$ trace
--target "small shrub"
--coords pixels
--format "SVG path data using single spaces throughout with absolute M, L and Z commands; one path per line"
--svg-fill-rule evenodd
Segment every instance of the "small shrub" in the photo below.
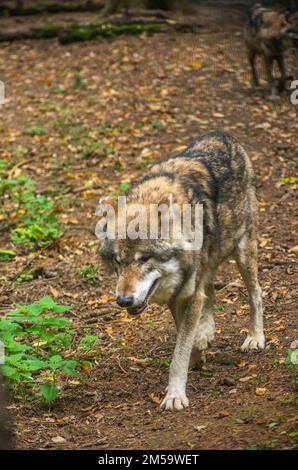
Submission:
M 46 244 L 51 240 L 58 238 L 61 232 L 55 213 L 55 202 L 44 195 L 38 194 L 36 190 L 36 183 L 25 176 L 22 176 L 15 179 L 3 179 L 0 183 L 0 197 L 2 201 L 2 209 L 17 221 L 16 226 L 11 232 L 11 238 L 12 242 L 18 244 L 31 245 L 35 244 L 42 246 Z
M 79 350 L 75 350 L 73 345 L 76 333 L 73 329 L 71 321 L 60 315 L 72 308 L 67 305 L 59 305 L 50 296 L 46 296 L 27 306 L 17 304 L 15 310 L 6 313 L 5 317 L 0 319 L 0 338 L 5 348 L 5 362 L 0 368 L 3 375 L 7 377 L 9 383 L 15 395 L 28 399 L 38 398 L 48 403 L 53 401 L 59 394 L 58 381 L 69 376 L 78 376 L 77 368 L 80 362 Z M 77 347 L 87 351 L 92 349 L 92 345 L 99 339 L 94 336 L 83 337 Z

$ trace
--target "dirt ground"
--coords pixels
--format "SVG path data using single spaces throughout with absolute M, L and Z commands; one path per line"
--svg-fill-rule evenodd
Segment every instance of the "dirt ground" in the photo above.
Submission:
M 40 274 L 34 280 L 13 287 L 12 282 L 28 264 L 28 250 L 18 248 L 18 256 L 8 263 L 1 263 L 0 310 L 9 309 L 15 302 L 28 303 L 44 295 L 55 293 L 58 302 L 72 304 L 71 319 L 101 337 L 100 354 L 94 361 L 92 370 L 76 383 L 65 386 L 55 404 L 49 410 L 33 402 L 11 401 L 9 408 L 14 418 L 17 449 L 241 449 L 253 447 L 264 449 L 297 449 L 297 440 L 291 436 L 298 428 L 296 393 L 293 381 L 295 369 L 283 363 L 291 342 L 297 338 L 297 275 L 294 270 L 295 254 L 289 250 L 296 245 L 295 184 L 281 184 L 278 179 L 295 176 L 297 172 L 297 106 L 291 104 L 288 92 L 278 101 L 268 101 L 264 91 L 252 92 L 241 31 L 243 13 L 236 9 L 201 6 L 200 11 L 202 28 L 199 34 L 175 33 L 119 37 L 109 42 L 98 41 L 60 46 L 56 40 L 41 40 L 0 44 L 0 74 L 6 85 L 7 104 L 1 110 L 0 134 L 1 156 L 20 166 L 14 168 L 14 175 L 27 174 L 38 182 L 40 190 L 58 188 L 54 198 L 63 199 L 63 209 L 58 217 L 68 227 L 62 238 L 50 248 L 39 251 L 29 266 Z M 173 154 L 191 142 L 193 138 L 214 129 L 222 129 L 236 136 L 250 154 L 256 171 L 260 209 L 260 277 L 264 295 L 266 350 L 259 354 L 244 354 L 239 351 L 248 327 L 247 294 L 234 265 L 228 262 L 217 276 L 216 337 L 207 357 L 208 372 L 190 371 L 187 389 L 191 407 L 179 413 L 161 412 L 158 405 L 167 384 L 169 363 L 175 342 L 174 324 L 167 309 L 153 306 L 138 318 L 130 318 L 113 305 L 114 281 L 100 268 L 98 285 L 92 285 L 78 274 L 84 265 L 97 262 L 94 213 L 99 197 L 117 189 L 121 181 L 129 182 L 146 173 L 148 164 Z M 113 150 L 105 155 L 99 152 L 82 153 L 77 146 L 100 139 Z M 47 134 L 31 137 L 22 131 L 35 125 L 44 126 Z M 294 76 L 298 77 L 294 54 L 288 53 L 287 62 Z M 0 27 L 4 28 L 29 19 L 2 19 Z M 15 149 L 22 145 L 30 150 L 24 157 L 16 159 Z M 97 300 L 108 298 L 109 313 L 104 315 Z M 10 248 L 9 233 L 1 231 L 2 246 Z M 74 128 L 79 129 L 78 141 L 73 138 Z M 57 435 L 65 439 L 55 444 Z M 259 396 L 256 392 L 257 388 L 265 389 Z

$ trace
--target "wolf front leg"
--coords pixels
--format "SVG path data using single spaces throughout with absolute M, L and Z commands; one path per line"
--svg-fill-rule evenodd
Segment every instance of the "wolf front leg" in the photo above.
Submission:
M 161 408 L 167 410 L 180 410 L 187 407 L 189 403 L 186 394 L 186 386 L 190 357 L 196 334 L 199 320 L 204 300 L 204 288 L 199 288 L 193 296 L 187 307 L 180 324 L 177 335 L 177 340 L 170 368 L 169 381 L 166 395 L 161 404 Z

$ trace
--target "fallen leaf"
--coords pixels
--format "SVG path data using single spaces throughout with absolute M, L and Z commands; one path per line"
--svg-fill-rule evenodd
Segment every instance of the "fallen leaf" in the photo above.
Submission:
M 266 394 L 267 390 L 268 389 L 264 388 L 258 387 L 260 388 L 256 388 L 255 393 L 258 396 L 262 396 Z
M 239 369 L 240 368 L 244 368 L 243 367 L 247 366 L 248 362 L 243 360 L 238 364 Z
M 58 298 L 60 294 L 58 290 L 57 290 L 51 286 L 50 285 L 49 289 L 51 293 L 54 298 Z
M 81 411 L 86 412 L 94 410 L 96 408 L 97 408 L 98 405 L 96 404 L 91 404 L 93 405 L 86 406 L 81 408 Z
M 61 436 L 56 436 L 52 438 L 52 442 L 56 443 L 54 444 L 59 444 L 67 442 L 66 441 L 66 439 Z
M 194 426 L 194 429 L 200 432 L 201 431 L 207 428 L 209 426 L 207 425 L 197 425 L 199 426 Z
M 291 253 L 295 253 L 293 254 L 298 255 L 298 245 L 297 245 L 293 247 L 288 251 Z
M 149 396 L 151 402 L 158 404 L 162 403 L 161 402 L 161 399 L 153 394 L 152 392 Z
M 280 325 L 276 327 L 275 326 L 274 331 L 283 331 L 287 328 L 286 327 L 285 325 Z
M 246 376 L 239 379 L 239 381 L 244 383 L 247 382 L 253 378 L 253 377 L 251 374 L 250 376 Z
M 196 60 L 190 60 L 187 62 L 187 66 L 193 69 L 197 69 L 202 67 L 202 63 L 200 61 Z

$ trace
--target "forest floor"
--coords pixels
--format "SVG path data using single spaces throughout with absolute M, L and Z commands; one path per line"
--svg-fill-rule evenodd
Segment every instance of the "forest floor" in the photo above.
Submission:
M 0 77 L 6 84 L 6 104 L 0 110 L 2 116 L 0 124 L 1 158 L 9 160 L 14 176 L 26 175 L 37 181 L 39 190 L 50 190 L 61 206 L 59 217 L 66 233 L 49 248 L 41 248 L 28 265 L 29 250 L 14 246 L 18 254 L 13 260 L 1 264 L 0 302 L 2 312 L 17 303 L 26 304 L 48 294 L 73 307 L 68 317 L 100 336 L 99 355 L 81 379 L 65 387 L 54 404 L 48 409 L 36 402 L 11 401 L 9 408 L 14 418 L 17 448 L 24 449 L 240 449 L 248 448 L 297 449 L 297 405 L 293 366 L 283 364 L 291 342 L 298 338 L 297 319 L 297 276 L 294 271 L 295 253 L 290 250 L 296 245 L 295 182 L 281 183 L 280 178 L 294 177 L 297 169 L 297 108 L 291 103 L 288 91 L 279 101 L 268 101 L 265 91 L 251 92 L 242 33 L 242 12 L 236 9 L 201 6 L 200 11 L 201 33 L 173 33 L 118 37 L 111 41 L 97 41 L 60 46 L 56 40 L 39 40 L 0 44 Z M 256 172 L 260 210 L 260 278 L 263 290 L 267 348 L 261 354 L 244 354 L 238 351 L 248 328 L 247 294 L 233 263 L 227 263 L 217 276 L 216 337 L 207 357 L 208 372 L 190 371 L 187 389 L 191 407 L 178 413 L 161 412 L 159 404 L 167 384 L 169 363 L 175 342 L 174 324 L 168 309 L 153 306 L 136 319 L 118 310 L 113 302 L 115 283 L 100 265 L 98 281 L 93 284 L 79 274 L 84 266 L 98 263 L 95 208 L 100 197 L 118 189 L 121 182 L 130 182 L 147 173 L 150 164 L 177 152 L 189 144 L 195 137 L 214 129 L 229 131 L 244 145 L 253 161 Z M 16 22 L 36 22 L 35 18 L 0 19 L 0 28 L 13 27 Z M 2 215 L 1 247 L 12 248 L 8 231 L 2 231 L 6 223 Z M 37 275 L 31 280 L 14 284 L 15 279 L 28 268 Z M 106 302 L 110 307 L 109 315 L 100 316 L 100 304 Z M 287 62 L 295 77 L 294 56 L 289 53 Z M 44 129 L 33 136 L 23 130 L 34 127 Z M 91 315 L 96 317 L 93 324 L 86 322 Z M 67 15 L 74 19 L 85 15 Z M 93 145 L 100 140 L 102 146 Z

